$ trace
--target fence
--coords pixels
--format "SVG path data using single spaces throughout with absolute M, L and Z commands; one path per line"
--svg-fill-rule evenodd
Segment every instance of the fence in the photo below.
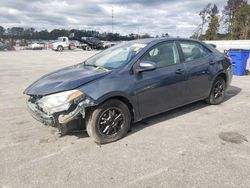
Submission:
M 250 40 L 222 40 L 214 41 L 216 40 L 212 40 L 210 41 L 204 41 L 204 42 L 216 45 L 216 47 L 219 51 L 224 52 L 224 50 L 235 49 L 245 49 L 250 50 Z

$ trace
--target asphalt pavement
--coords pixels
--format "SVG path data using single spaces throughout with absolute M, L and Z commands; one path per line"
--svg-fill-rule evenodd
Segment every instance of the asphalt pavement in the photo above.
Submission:
M 89 52 L 77 50 L 64 52 L 44 51 L 30 51 L 0 52 L 0 187 L 4 188 L 53 187 L 98 187 L 102 188 L 121 187 L 172 187 L 188 188 L 192 187 L 233 188 L 237 187 L 246 188 L 250 186 L 250 76 L 234 77 L 231 86 L 227 92 L 226 99 L 223 104 L 216 106 L 210 106 L 201 101 L 187 106 L 158 115 L 135 124 L 128 136 L 116 142 L 100 146 L 94 143 L 85 132 L 72 133 L 62 137 L 58 135 L 55 129 L 44 126 L 32 118 L 26 109 L 26 96 L 22 94 L 25 88 L 35 80 L 44 74 L 60 68 L 81 62 L 96 52 Z

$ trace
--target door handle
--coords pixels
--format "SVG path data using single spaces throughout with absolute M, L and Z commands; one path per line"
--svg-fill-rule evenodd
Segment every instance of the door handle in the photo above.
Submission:
M 213 60 L 209 62 L 210 65 L 214 65 L 215 64 L 215 60 L 214 62 Z
M 184 73 L 184 69 L 178 69 L 174 72 L 177 74 L 183 74 Z

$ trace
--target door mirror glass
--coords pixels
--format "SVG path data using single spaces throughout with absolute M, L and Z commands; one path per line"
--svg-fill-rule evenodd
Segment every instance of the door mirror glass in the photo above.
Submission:
M 156 69 L 157 67 L 155 63 L 151 61 L 144 61 L 140 62 L 140 63 L 137 69 L 137 72 L 151 71 Z

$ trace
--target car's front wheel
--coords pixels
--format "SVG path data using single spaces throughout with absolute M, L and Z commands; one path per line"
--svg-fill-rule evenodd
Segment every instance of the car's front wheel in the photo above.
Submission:
M 93 138 L 96 143 L 103 144 L 115 141 L 120 139 L 126 135 L 129 129 L 131 121 L 131 115 L 127 105 L 120 101 L 121 100 L 112 99 L 102 104 L 95 109 L 89 114 L 87 115 L 86 120 L 86 128 L 89 135 L 89 136 Z
M 226 84 L 225 79 L 221 77 L 217 77 L 214 82 L 209 96 L 206 100 L 207 103 L 209 104 L 216 105 L 222 103 L 225 97 L 226 89 Z
M 57 49 L 57 51 L 62 52 L 64 50 L 63 46 L 58 46 Z

